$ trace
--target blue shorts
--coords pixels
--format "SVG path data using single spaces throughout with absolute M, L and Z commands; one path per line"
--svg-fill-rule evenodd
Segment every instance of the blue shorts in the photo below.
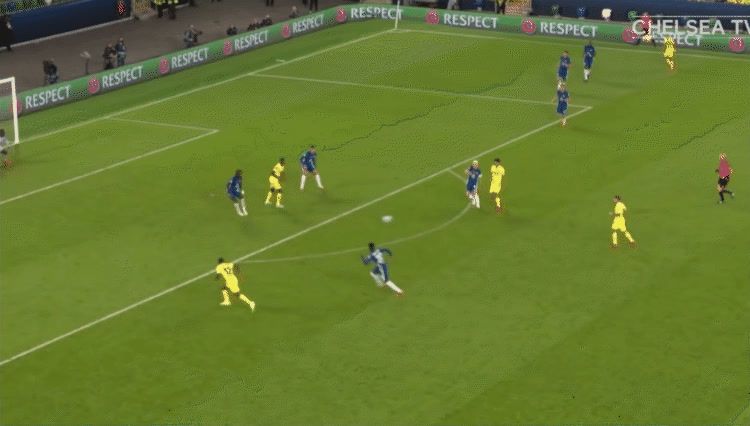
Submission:
M 237 202 L 242 199 L 244 198 L 242 194 L 241 193 L 229 192 L 227 194 L 232 202 Z
M 563 115 L 564 115 L 567 113 L 568 105 L 567 103 L 558 103 L 557 109 L 557 113 Z
M 306 170 L 306 172 L 311 173 L 315 172 L 315 165 L 311 163 L 303 162 L 301 164 L 302 168 Z
M 558 73 L 558 77 L 559 79 L 564 81 L 567 80 L 567 69 L 563 70 L 559 70 Z
M 593 64 L 593 59 L 587 59 L 585 60 L 584 61 L 584 69 L 591 69 L 591 68 Z
M 377 275 L 380 275 L 383 280 L 387 282 L 388 280 L 389 282 L 389 273 L 387 264 L 377 264 L 371 272 Z
M 477 188 L 477 183 L 475 182 L 468 182 L 466 186 L 466 191 L 470 193 L 476 192 Z

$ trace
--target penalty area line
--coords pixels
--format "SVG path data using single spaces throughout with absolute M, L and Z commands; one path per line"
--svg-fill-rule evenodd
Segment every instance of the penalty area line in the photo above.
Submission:
M 417 88 L 376 84 L 362 83 L 339 80 L 332 80 L 273 74 L 265 74 L 257 73 L 252 76 L 260 78 L 305 82 L 323 84 L 382 90 L 399 91 L 407 93 L 421 94 L 459 98 L 493 101 L 549 106 L 554 104 L 549 101 L 526 99 L 460 92 L 456 92 L 434 89 Z M 588 108 L 588 105 L 569 104 L 570 108 Z
M 517 142 L 559 124 L 557 119 L 499 144 L 446 167 L 378 197 L 352 208 L 332 217 L 244 255 L 234 260 L 233 263 L 240 263 L 248 259 L 327 225 L 403 192 L 417 186 L 472 160 Z M 125 313 L 211 275 L 216 271 L 210 270 L 125 307 L 37 345 L 0 361 L 0 367 L 36 352 L 51 345 Z M 587 108 L 571 114 L 569 118 L 582 114 L 592 109 Z
M 165 127 L 185 129 L 192 130 L 197 130 L 207 132 L 215 131 L 216 132 L 220 130 L 216 129 L 202 127 L 194 126 L 178 124 L 157 122 L 135 119 L 120 117 L 111 117 L 110 120 L 138 124 L 158 126 Z
M 207 131 L 206 133 L 177 142 L 118 162 L 109 165 L 80 175 L 67 179 L 6 199 L 0 201 L 0 205 L 4 205 L 16 201 L 20 200 L 39 193 L 47 191 L 93 176 L 97 175 L 109 170 L 120 167 L 138 160 L 152 156 L 166 151 L 201 139 L 219 132 L 217 129 L 202 129 Z
M 110 114 L 83 121 L 48 132 L 31 136 L 21 140 L 21 143 L 26 143 L 38 139 L 42 139 L 63 132 L 81 127 L 104 120 L 110 119 L 131 112 L 136 111 L 199 92 L 213 88 L 245 78 L 289 64 L 314 57 L 331 51 L 345 47 L 389 33 L 394 32 L 393 28 L 377 32 L 318 50 L 282 62 L 278 62 L 256 70 L 234 76 L 223 80 L 197 87 L 165 97 L 161 98 L 145 103 L 120 110 Z

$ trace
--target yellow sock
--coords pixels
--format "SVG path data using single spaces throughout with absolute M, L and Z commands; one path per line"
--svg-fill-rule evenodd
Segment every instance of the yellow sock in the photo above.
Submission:
M 281 204 L 282 194 L 283 193 L 278 193 L 276 197 L 276 205 L 280 205 Z
M 230 300 L 229 296 L 229 292 L 226 290 L 222 290 L 223 302 L 221 303 L 231 303 Z
M 618 241 L 617 232 L 613 232 L 612 235 L 612 244 L 616 246 L 618 243 Z
M 497 207 L 501 207 L 500 198 L 501 197 L 497 196 L 495 198 L 495 202 Z
M 273 197 L 273 192 L 269 191 L 266 198 L 265 203 L 270 203 L 271 201 L 272 195 Z
M 249 305 L 253 304 L 252 303 L 252 301 L 243 294 L 240 294 L 239 298 L 244 302 Z
M 627 238 L 630 243 L 634 243 L 634 240 L 629 232 L 626 231 L 624 234 L 626 238 Z

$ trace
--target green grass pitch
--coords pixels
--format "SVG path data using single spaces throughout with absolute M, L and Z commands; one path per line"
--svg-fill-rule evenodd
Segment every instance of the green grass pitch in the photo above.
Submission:
M 749 424 L 750 360 L 750 148 L 750 61 L 740 57 L 680 50 L 677 73 L 669 73 L 657 48 L 600 43 L 591 82 L 582 82 L 581 41 L 468 31 L 405 23 L 398 32 L 384 21 L 342 26 L 103 96 L 23 118 L 15 167 L 0 172 L 0 361 L 0 424 L 94 423 L 321 424 Z M 209 274 L 217 257 L 242 258 L 241 287 L 259 306 L 253 315 L 246 306 L 219 307 L 219 285 Z M 370 239 L 391 247 L 393 280 L 407 291 L 403 299 L 375 286 L 359 259 Z M 567 128 L 559 128 L 552 99 L 557 58 L 563 48 L 573 52 L 570 88 L 573 116 Z M 628 226 L 639 246 L 609 250 L 611 198 L 616 193 L 628 204 Z M 458 174 L 476 157 L 485 170 L 482 210 L 468 209 Z M 263 206 L 268 172 L 280 155 L 288 159 L 284 211 Z M 300 193 L 297 154 L 316 143 L 325 192 L 311 183 Z M 508 211 L 497 217 L 487 196 L 489 164 L 498 155 L 507 169 L 502 196 Z M 738 197 L 717 206 L 715 169 L 720 151 L 727 153 L 736 173 L 731 184 Z M 223 190 L 235 168 L 244 169 L 249 218 L 237 217 Z

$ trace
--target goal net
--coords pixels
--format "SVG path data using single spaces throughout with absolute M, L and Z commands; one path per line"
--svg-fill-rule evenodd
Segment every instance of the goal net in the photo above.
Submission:
M 0 78 L 0 129 L 4 130 L 4 135 L 7 145 L 13 145 L 19 143 L 20 140 L 18 122 L 19 106 L 16 93 L 15 78 Z

